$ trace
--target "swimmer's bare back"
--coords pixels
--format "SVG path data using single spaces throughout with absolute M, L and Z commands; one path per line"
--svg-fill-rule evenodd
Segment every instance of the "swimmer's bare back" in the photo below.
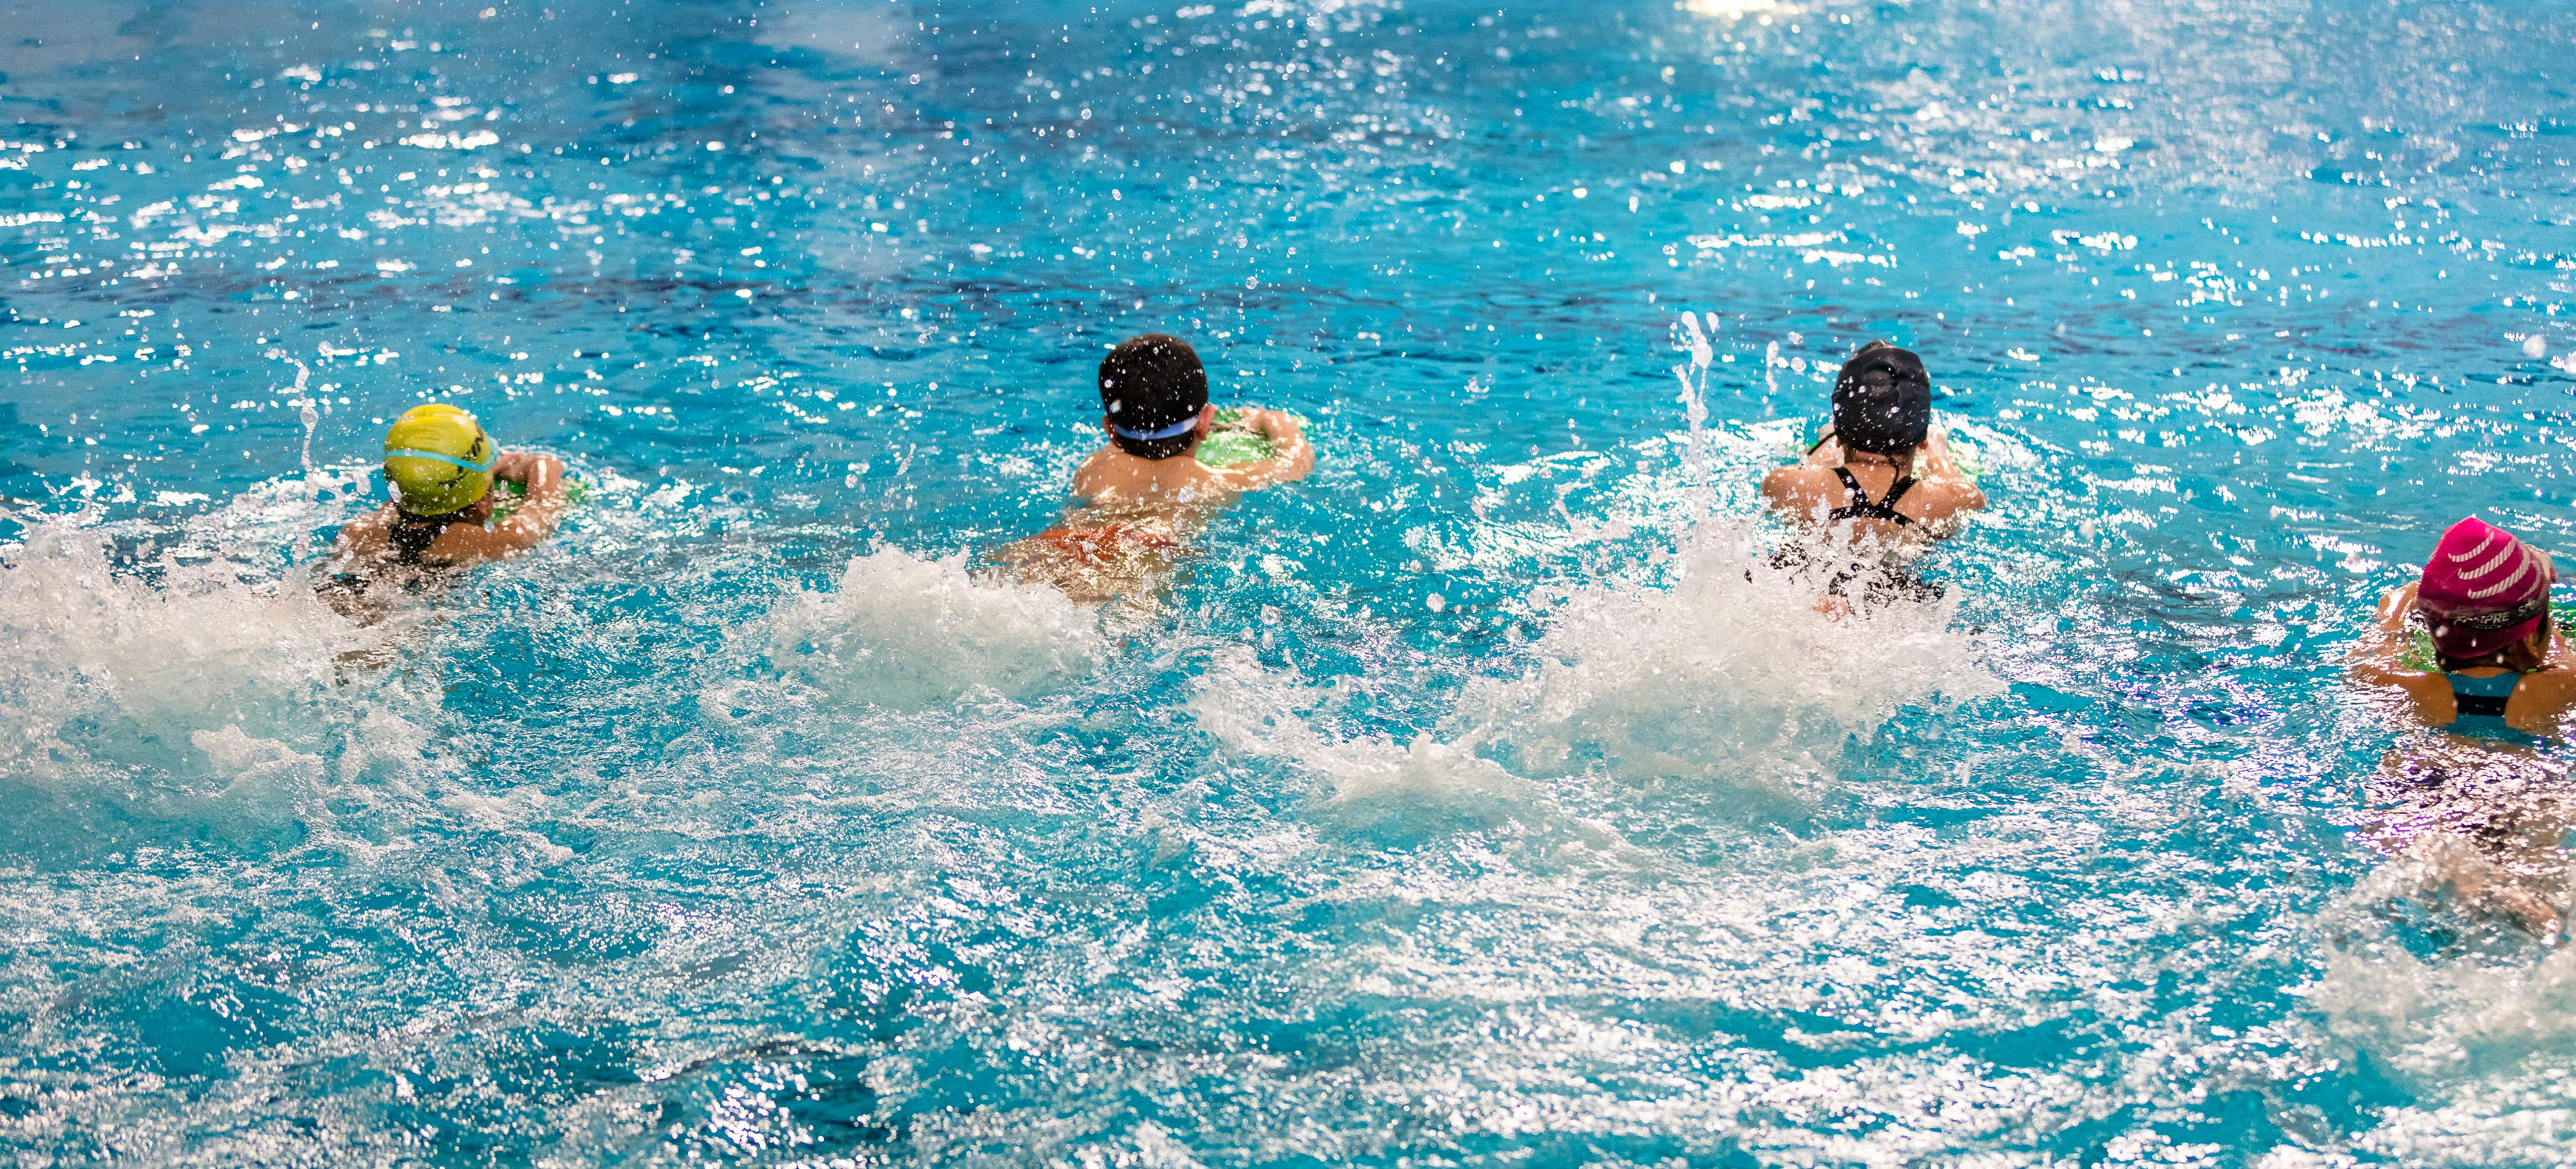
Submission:
M 1765 500 L 1785 516 L 1821 527 L 1830 523 L 1847 526 L 1852 537 L 1887 544 L 1916 539 L 1937 539 L 1951 535 L 1961 517 L 1986 505 L 1982 491 L 1954 466 L 1944 434 L 1936 431 L 1910 454 L 1888 457 L 1859 453 L 1847 455 L 1828 429 L 1827 436 L 1798 463 L 1769 472 L 1761 486 Z M 1915 480 L 1894 503 L 1893 511 L 1907 522 L 1859 517 L 1832 519 L 1832 513 L 1855 503 L 1855 494 L 1839 472 L 1849 474 L 1869 501 L 1883 501 L 1902 476 Z
M 1272 441 L 1274 454 L 1265 460 L 1223 468 L 1207 467 L 1187 452 L 1163 459 L 1144 459 L 1122 451 L 1113 440 L 1087 458 L 1072 476 L 1071 492 L 1077 504 L 1058 525 L 994 551 L 993 559 L 1025 579 L 1053 584 L 1078 602 L 1091 603 L 1149 592 L 1164 580 L 1213 512 L 1244 492 L 1303 478 L 1314 467 L 1315 453 L 1294 416 L 1271 410 L 1246 410 L 1244 422 Z

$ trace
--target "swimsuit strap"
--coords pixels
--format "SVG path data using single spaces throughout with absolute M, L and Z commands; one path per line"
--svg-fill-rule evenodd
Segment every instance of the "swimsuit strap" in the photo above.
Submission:
M 2502 719 L 2509 699 L 2522 677 L 2519 672 L 2509 671 L 2482 679 L 2458 672 L 2447 672 L 2446 678 L 2454 695 L 2459 718 L 2485 718 Z
M 1890 522 L 1901 526 L 1912 524 L 1912 519 L 1895 510 L 1894 504 L 1913 486 L 1915 479 L 1899 476 L 1883 498 L 1873 501 L 1848 468 L 1839 466 L 1832 469 L 1848 491 L 1848 503 L 1828 512 L 1829 519 L 1837 521 L 1863 518 Z
M 1918 481 L 1909 476 L 1901 476 L 1895 480 L 1888 492 L 1880 499 L 1879 505 L 1888 510 L 1891 518 L 1900 523 L 1910 523 L 1912 519 L 1894 511 L 1898 502 Z
M 449 526 L 461 521 L 462 516 L 455 513 L 437 516 L 416 516 L 398 512 L 396 520 L 387 528 L 387 536 L 394 549 L 394 560 L 400 564 L 419 565 L 428 549 Z
M 2543 738 L 2513 728 L 2504 718 L 2509 699 L 2523 677 L 2519 672 L 2508 670 L 2502 674 L 2484 678 L 2472 677 L 2456 672 L 2445 672 L 2454 695 L 2458 712 L 2446 729 L 2453 733 L 2477 738 L 2521 744 L 2538 744 Z

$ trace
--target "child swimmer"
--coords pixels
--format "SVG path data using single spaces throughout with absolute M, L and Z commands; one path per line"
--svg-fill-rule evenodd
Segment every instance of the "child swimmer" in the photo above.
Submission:
M 1807 522 L 1807 530 L 1774 561 L 1790 569 L 1819 565 L 1831 569 L 1820 611 L 1847 611 L 1855 583 L 1862 603 L 1874 606 L 1891 600 L 1938 597 L 1940 588 L 1911 574 L 1911 561 L 1934 540 L 1950 535 L 1967 512 L 1985 507 L 1983 492 L 1953 464 L 1944 434 L 1931 429 L 1931 385 L 1919 357 L 1886 341 L 1872 341 L 1859 349 L 1841 370 L 1831 397 L 1833 423 L 1800 463 L 1769 472 L 1761 486 L 1765 500 L 1788 518 Z
M 2417 580 L 2384 596 L 2372 634 L 2355 647 L 2350 680 L 2366 693 L 2385 699 L 2397 722 L 2438 732 L 2410 737 L 2389 754 L 2370 786 L 2377 808 L 2363 837 L 2387 852 L 2419 857 L 2446 896 L 2468 907 L 2499 913 L 2537 934 L 2566 931 L 2560 913 L 2567 900 L 2564 842 L 2576 820 L 2576 787 L 2561 764 L 2534 749 L 2545 740 L 2565 734 L 2565 718 L 2576 709 L 2576 652 L 2551 620 L 2551 586 L 2557 575 L 2548 555 L 2474 516 L 2446 530 Z
M 1267 457 L 1226 467 L 1209 466 L 1195 457 L 1217 420 L 1202 362 L 1186 342 L 1165 334 L 1144 334 L 1119 345 L 1101 363 L 1098 374 L 1106 442 L 1075 470 L 1070 487 L 1077 504 L 1060 524 L 996 551 L 993 558 L 1023 578 L 1052 584 L 1085 604 L 1140 592 L 1160 581 L 1213 513 L 1242 492 L 1300 479 L 1312 470 L 1315 454 L 1295 416 L 1273 410 L 1242 410 L 1240 424 L 1259 434 L 1272 448 Z
M 361 598 L 376 584 L 394 582 L 415 590 L 440 575 L 532 548 L 554 532 L 569 501 L 562 461 L 548 454 L 502 452 L 470 413 L 450 404 L 429 404 L 410 409 L 389 428 L 384 441 L 384 474 L 398 498 L 344 526 L 335 542 L 332 565 L 338 572 L 323 588 L 331 603 L 353 616 Z M 496 517 L 503 482 L 522 488 L 525 499 L 505 516 Z

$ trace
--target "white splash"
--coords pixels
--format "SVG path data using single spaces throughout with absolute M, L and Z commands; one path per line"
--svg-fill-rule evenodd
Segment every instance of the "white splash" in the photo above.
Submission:
M 2508 921 L 2526 890 L 2467 837 L 2437 832 L 2417 839 L 2405 855 L 2381 863 L 2317 919 L 2328 938 L 2320 976 L 2300 990 L 2338 1045 L 2366 1052 L 2371 1063 L 2409 1088 L 2411 1101 L 2384 1110 L 2355 1144 L 2405 1164 L 2567 1164 L 2576 1154 L 2576 1108 L 2570 1108 L 2562 1087 L 2576 1068 L 2567 1055 L 2576 1039 L 2576 946 L 2534 947 Z M 2452 944 L 2428 953 L 2406 941 L 2400 919 L 2409 903 L 2439 914 L 2465 935 L 2490 930 L 2507 945 Z
M 320 416 L 315 400 L 306 393 L 310 377 L 310 368 L 283 349 L 272 348 L 264 355 L 272 359 L 286 361 L 295 366 L 296 376 L 287 400 L 299 407 L 303 431 L 300 459 L 302 468 L 309 474 L 315 471 L 312 455 L 312 443 Z
M 350 781 L 379 771 L 360 747 L 370 713 L 402 721 L 371 702 L 384 687 L 380 678 L 345 682 L 341 655 L 377 646 L 391 630 L 362 630 L 320 602 L 299 577 L 250 583 L 228 562 L 186 564 L 171 556 L 154 565 L 156 579 L 112 568 L 103 536 L 59 522 L 39 522 L 20 545 L 0 551 L 0 637 L 13 651 L 0 660 L 0 740 L 0 776 L 45 789 L 48 809 L 76 822 L 104 803 L 135 817 L 200 821 L 224 836 L 257 836 L 299 820 L 319 830 L 334 820 L 321 789 L 333 758 Z M 44 826 L 19 824 L 10 834 L 43 833 Z
M 1760 554 L 1759 529 L 1749 521 L 1718 518 L 1685 537 L 1669 588 L 1616 580 L 1578 589 L 1562 598 L 1522 677 L 1482 687 L 1461 703 L 1476 740 L 1491 744 L 1523 775 L 1571 774 L 1591 767 L 1626 781 L 1675 778 L 1764 782 L 1781 764 L 1836 751 L 1845 736 L 1868 732 L 1909 705 L 1970 700 L 2002 692 L 2003 683 L 1983 666 L 1973 637 L 1954 627 L 1956 600 L 1901 602 L 1832 617 L 1818 611 L 1819 583 L 1771 566 Z
M 850 560 L 835 592 L 798 591 L 773 608 L 768 617 L 769 658 L 777 668 L 842 698 L 911 712 L 946 705 L 982 688 L 1013 698 L 1027 698 L 1088 670 L 1107 649 L 1093 612 L 1048 586 L 970 576 L 964 553 L 927 560 L 899 548 L 889 547 Z
M 1309 807 L 1317 819 L 1374 835 L 1496 828 L 1507 824 L 1599 848 L 1618 839 L 1613 830 L 1573 811 L 1598 801 L 1592 784 L 1681 785 L 1755 820 L 1804 817 L 1816 800 L 1811 789 L 1850 736 L 1867 734 L 1906 708 L 1954 703 L 2002 693 L 2004 683 L 1983 665 L 1975 638 L 1953 626 L 1956 601 L 1903 602 L 1834 617 L 1818 611 L 1819 584 L 1766 564 L 1747 520 L 1711 520 L 1696 530 L 1660 580 L 1608 580 L 1559 596 L 1521 676 L 1471 684 L 1441 725 L 1405 739 L 1375 730 L 1335 733 L 1343 690 L 1304 684 L 1293 669 L 1265 670 L 1247 655 L 1225 656 L 1200 680 L 1188 709 L 1201 726 L 1230 752 L 1285 761 L 1315 781 Z
M 1705 446 L 1707 412 L 1705 394 L 1707 375 L 1714 357 L 1713 347 L 1697 313 L 1685 310 L 1680 317 L 1687 339 L 1675 346 L 1689 353 L 1690 361 L 1671 368 L 1681 388 L 1677 400 L 1683 408 L 1687 430 L 1685 454 L 1686 493 L 1691 506 L 1689 514 L 1695 517 L 1708 514 L 1714 505 L 1713 488 L 1708 479 Z M 1716 316 L 1709 316 L 1709 331 L 1715 328 Z
M 1287 760 L 1321 780 L 1309 806 L 1323 818 L 1351 830 L 1375 832 L 1495 827 L 1514 819 L 1537 819 L 1544 808 L 1541 789 L 1469 751 L 1421 734 L 1405 744 L 1375 733 L 1336 738 L 1319 729 L 1322 711 L 1332 705 L 1332 693 L 1266 671 L 1245 652 L 1221 654 L 1194 690 L 1188 709 L 1202 728 L 1230 751 L 1249 756 Z

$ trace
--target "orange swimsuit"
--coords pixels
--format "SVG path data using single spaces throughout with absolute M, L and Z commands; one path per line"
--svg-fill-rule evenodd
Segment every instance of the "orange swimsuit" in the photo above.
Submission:
M 1035 542 L 1042 542 L 1071 562 L 1088 567 L 1103 567 L 1119 559 L 1141 553 L 1172 551 L 1183 545 L 1169 534 L 1145 527 L 1121 523 L 1102 523 L 1079 526 L 1062 526 L 1048 529 L 1031 538 Z

